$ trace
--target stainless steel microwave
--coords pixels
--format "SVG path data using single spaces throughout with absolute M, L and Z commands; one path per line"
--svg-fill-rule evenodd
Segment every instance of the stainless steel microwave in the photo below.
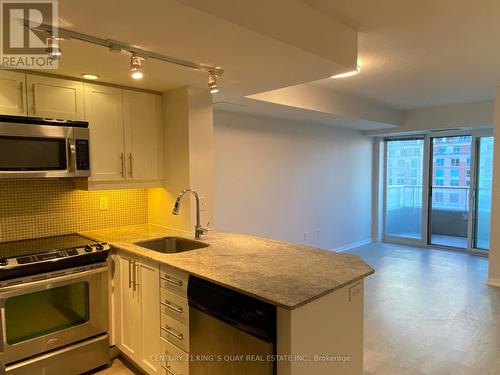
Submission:
M 54 120 L 17 116 L 0 116 L 0 178 L 43 178 L 47 177 L 64 178 L 86 177 L 90 176 L 89 144 L 89 131 L 87 122 Z

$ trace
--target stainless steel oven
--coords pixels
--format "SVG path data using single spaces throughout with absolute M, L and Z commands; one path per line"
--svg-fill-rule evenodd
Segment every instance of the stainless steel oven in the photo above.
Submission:
M 78 346 L 79 360 L 83 360 L 80 354 L 85 353 L 85 345 L 93 349 L 97 339 L 104 351 L 88 350 L 89 356 L 101 356 L 89 369 L 109 362 L 108 317 L 108 269 L 106 261 L 88 265 L 20 278 L 0 282 L 0 361 L 6 374 L 45 374 L 53 366 L 58 369 L 75 368 L 75 356 L 60 355 L 72 350 L 72 346 Z M 86 358 L 82 361 L 90 362 L 96 358 Z M 82 363 L 84 367 L 89 363 Z
M 89 131 L 87 122 L 50 120 L 30 117 L 10 116 L 0 116 L 0 178 L 4 178 L 85 177 L 90 176 L 89 144 Z

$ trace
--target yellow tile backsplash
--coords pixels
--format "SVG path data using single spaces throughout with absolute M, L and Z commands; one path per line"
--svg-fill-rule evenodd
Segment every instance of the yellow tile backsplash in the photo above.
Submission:
M 29 238 L 56 235 L 81 231 L 147 223 L 148 217 L 148 198 L 147 189 L 130 189 L 99 191 L 89 191 L 75 190 L 73 182 L 69 180 L 5 180 L 0 182 L 0 242 Z

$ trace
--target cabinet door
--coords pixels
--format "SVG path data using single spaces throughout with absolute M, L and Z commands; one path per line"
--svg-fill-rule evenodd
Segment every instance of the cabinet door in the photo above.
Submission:
M 69 120 L 84 120 L 84 114 L 83 83 L 70 80 L 27 74 L 28 98 L 28 114 L 31 116 Z
M 111 181 L 124 180 L 125 176 L 125 162 L 123 130 L 122 101 L 122 95 L 120 89 L 110 87 L 88 84 L 84 84 L 85 108 L 85 120 L 89 122 L 90 136 L 91 180 L 96 181 Z
M 161 150 L 162 146 L 161 123 L 161 98 L 159 95 L 127 90 L 123 90 L 123 104 L 125 139 L 125 148 L 127 160 L 127 179 L 136 180 L 156 180 L 160 179 Z
M 114 310 L 117 315 L 115 318 L 117 332 L 115 332 L 116 343 L 119 349 L 133 360 L 138 361 L 141 356 L 141 319 L 140 296 L 139 289 L 134 286 L 134 277 L 136 268 L 133 262 L 133 258 L 124 254 L 118 253 L 115 257 L 116 264 L 114 290 Z
M 0 114 L 11 115 L 27 115 L 25 80 L 25 74 L 16 72 L 4 71 L 0 71 Z
M 158 263 L 144 259 L 138 258 L 136 262 L 138 274 L 137 276 L 140 293 L 141 319 L 142 332 L 141 336 L 142 344 L 142 350 L 140 367 L 150 374 L 158 374 L 160 369 L 160 362 L 152 360 L 160 353 L 160 336 L 159 332 L 160 322 L 160 306 L 159 283 L 159 267 Z

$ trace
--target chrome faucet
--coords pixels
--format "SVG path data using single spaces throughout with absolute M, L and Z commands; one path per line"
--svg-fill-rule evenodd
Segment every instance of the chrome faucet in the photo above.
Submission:
M 180 211 L 181 200 L 184 195 L 189 192 L 195 197 L 196 205 L 196 218 L 195 235 L 195 239 L 199 240 L 203 234 L 209 231 L 201 226 L 200 217 L 200 200 L 199 196 L 197 192 L 191 189 L 183 189 L 178 195 L 172 211 L 172 215 L 178 215 Z

